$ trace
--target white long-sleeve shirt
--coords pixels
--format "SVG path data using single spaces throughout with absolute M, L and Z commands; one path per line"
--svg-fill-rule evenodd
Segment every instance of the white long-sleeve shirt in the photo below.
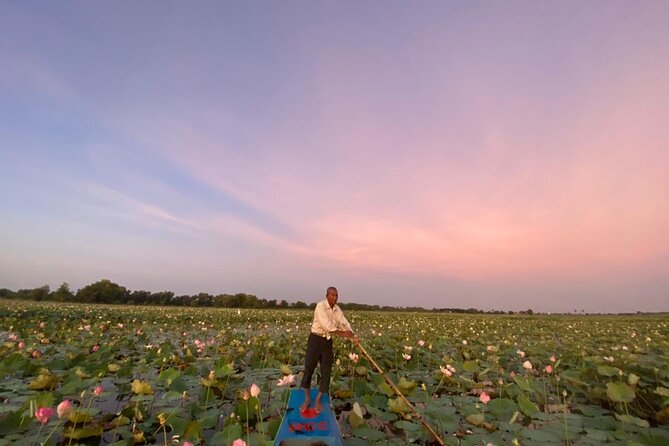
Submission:
M 333 331 L 352 331 L 350 324 L 343 314 L 339 306 L 335 304 L 332 309 L 326 299 L 317 303 L 314 313 L 314 317 L 311 328 L 312 332 L 318 335 L 323 336 L 330 340 Z

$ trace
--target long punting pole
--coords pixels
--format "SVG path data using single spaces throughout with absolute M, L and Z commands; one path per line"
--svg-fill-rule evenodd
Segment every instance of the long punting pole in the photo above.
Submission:
M 396 393 L 419 419 L 422 424 L 433 436 L 438 443 L 443 446 L 445 445 L 444 441 L 440 437 L 435 431 L 427 422 L 402 393 L 401 391 L 367 352 L 364 348 L 361 343 L 357 343 L 358 346 L 363 354 L 367 359 L 385 379 L 386 381 Z

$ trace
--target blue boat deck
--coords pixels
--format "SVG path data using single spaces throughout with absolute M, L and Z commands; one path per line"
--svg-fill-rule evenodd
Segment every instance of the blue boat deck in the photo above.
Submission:
M 321 401 L 323 408 L 319 414 L 312 409 L 300 414 L 300 406 L 304 401 L 305 389 L 291 389 L 287 408 L 281 425 L 274 441 L 274 446 L 343 446 L 341 434 L 334 414 L 329 396 L 323 394 Z M 312 405 L 319 390 L 311 388 L 310 393 Z

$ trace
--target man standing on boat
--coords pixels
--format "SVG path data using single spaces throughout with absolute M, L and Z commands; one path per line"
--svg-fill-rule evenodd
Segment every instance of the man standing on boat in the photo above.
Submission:
M 314 410 L 318 413 L 322 410 L 321 398 L 322 394 L 329 394 L 330 375 L 333 363 L 333 356 L 332 335 L 338 335 L 349 339 L 357 345 L 359 341 L 352 331 L 350 324 L 341 311 L 340 307 L 336 305 L 338 298 L 338 290 L 334 287 L 327 287 L 325 300 L 319 302 L 316 306 L 310 334 L 308 339 L 304 373 L 301 386 L 305 391 L 305 400 L 300 408 L 300 412 L 305 412 L 311 404 L 310 389 L 312 376 L 317 364 L 320 362 L 321 377 L 319 384 L 319 392 L 316 398 Z

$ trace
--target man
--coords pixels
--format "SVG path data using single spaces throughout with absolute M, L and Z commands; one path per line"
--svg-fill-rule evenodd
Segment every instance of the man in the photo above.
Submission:
M 353 333 L 349 323 L 336 303 L 338 299 L 338 290 L 334 287 L 328 287 L 326 293 L 326 298 L 317 304 L 314 313 L 314 317 L 311 327 L 311 332 L 308 338 L 304 375 L 300 386 L 305 389 L 305 401 L 300 408 L 300 412 L 305 412 L 311 403 L 310 393 L 311 379 L 316 366 L 320 361 L 321 376 L 318 393 L 316 399 L 314 408 L 317 413 L 321 413 L 322 407 L 321 400 L 322 394 L 329 394 L 330 377 L 333 361 L 332 335 L 338 335 L 349 339 L 357 345 L 359 341 Z

